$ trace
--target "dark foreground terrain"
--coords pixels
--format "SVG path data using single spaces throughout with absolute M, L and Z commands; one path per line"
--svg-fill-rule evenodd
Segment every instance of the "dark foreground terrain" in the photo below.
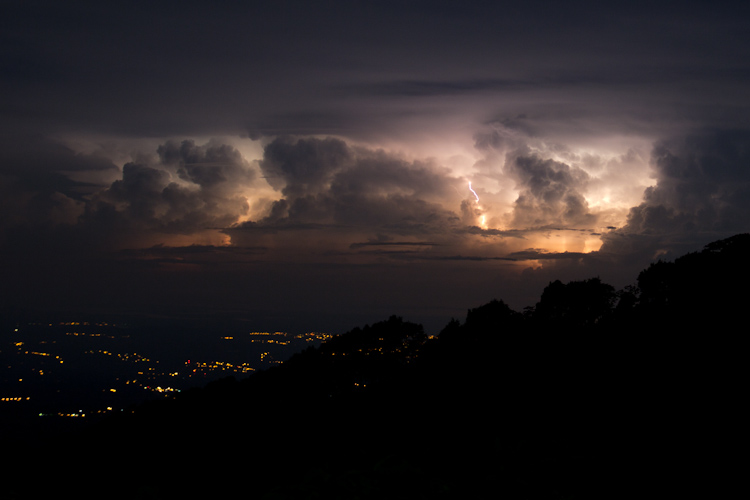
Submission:
M 469 311 L 463 321 L 453 320 L 437 338 L 427 338 L 421 327 L 397 317 L 344 334 L 297 355 L 284 364 L 238 380 L 230 377 L 167 400 L 140 405 L 134 412 L 106 419 L 82 432 L 31 445 L 14 441 L 4 429 L 4 455 L 13 462 L 3 470 L 3 487 L 6 498 L 248 498 L 403 499 L 466 498 L 551 499 L 616 498 L 725 498 L 742 483 L 745 415 L 746 312 L 750 271 L 750 235 L 737 235 L 674 261 L 655 263 L 639 275 L 636 286 L 619 291 L 597 279 L 548 285 L 536 306 L 520 314 L 498 300 Z

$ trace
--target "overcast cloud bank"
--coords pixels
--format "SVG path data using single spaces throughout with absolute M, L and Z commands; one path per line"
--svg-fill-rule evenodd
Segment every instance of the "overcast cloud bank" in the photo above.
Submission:
M 750 15 L 745 4 L 684 2 L 678 8 L 636 2 L 620 7 L 578 2 L 510 6 L 496 2 L 335 3 L 323 7 L 304 2 L 210 6 L 203 4 L 136 3 L 125 9 L 84 2 L 74 4 L 12 2 L 4 7 L 0 86 L 0 243 L 5 277 L 16 285 L 2 297 L 4 305 L 178 314 L 241 314 L 275 328 L 347 328 L 395 313 L 433 326 L 497 296 L 518 308 L 532 304 L 549 280 L 599 277 L 618 286 L 628 285 L 648 262 L 694 250 L 711 241 L 748 231 Z

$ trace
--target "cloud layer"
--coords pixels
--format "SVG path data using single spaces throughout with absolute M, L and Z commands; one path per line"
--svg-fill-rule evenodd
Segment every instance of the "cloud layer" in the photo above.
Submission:
M 215 6 L 191 1 L 177 8 L 161 2 L 135 2 L 124 8 L 89 2 L 11 2 L 4 17 L 0 51 L 0 244 L 6 276 L 21 287 L 3 297 L 4 303 L 60 307 L 232 311 L 276 321 L 297 310 L 300 318 L 339 318 L 344 307 L 355 324 L 395 313 L 436 323 L 497 296 L 519 308 L 534 302 L 548 280 L 599 277 L 621 287 L 651 260 L 693 250 L 710 241 L 748 230 L 749 51 L 746 3 L 682 2 L 679 7 L 640 2 L 620 6 L 589 2 L 508 5 L 497 2 L 328 2 L 325 6 L 293 1 Z
M 750 211 L 750 154 L 748 150 L 750 135 L 747 130 L 705 130 L 684 137 L 662 140 L 655 144 L 652 153 L 652 163 L 657 184 L 645 190 L 642 203 L 630 209 L 625 227 L 606 237 L 603 251 L 621 252 L 624 247 L 628 251 L 653 252 L 651 256 L 669 255 L 673 257 L 689 248 L 747 230 Z

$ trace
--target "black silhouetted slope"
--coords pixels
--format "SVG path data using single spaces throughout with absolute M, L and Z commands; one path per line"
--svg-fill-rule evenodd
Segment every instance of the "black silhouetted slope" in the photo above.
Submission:
M 545 289 L 531 316 L 535 322 L 539 323 L 540 328 L 570 329 L 578 333 L 582 330 L 589 330 L 596 325 L 605 320 L 612 314 L 616 298 L 615 288 L 602 282 L 598 277 L 583 281 L 576 281 L 564 284 L 558 280 L 549 284 Z
M 29 450 L 30 476 L 35 478 L 37 452 L 44 456 L 46 482 L 30 482 L 16 493 L 17 498 L 74 493 L 80 498 L 196 498 L 238 493 L 251 498 L 486 498 L 538 499 L 693 496 L 724 497 L 741 465 L 736 456 L 744 423 L 744 317 L 750 236 L 739 235 L 673 261 L 653 264 L 638 276 L 638 286 L 617 292 L 597 278 L 569 283 L 551 282 L 535 307 L 520 315 L 499 299 L 468 311 L 465 321 L 452 320 L 437 338 L 427 339 L 421 327 L 397 317 L 344 334 L 295 356 L 284 364 L 241 380 L 226 379 L 170 400 L 140 406 L 134 414 L 107 421 L 83 434 L 41 450 Z
M 645 320 L 658 323 L 660 327 L 669 328 L 673 324 L 675 329 L 688 328 L 735 328 L 734 321 L 746 306 L 750 292 L 747 287 L 750 274 L 750 235 L 743 234 L 707 245 L 703 251 L 688 254 L 671 262 L 656 262 L 638 275 L 638 286 L 640 290 L 640 313 Z

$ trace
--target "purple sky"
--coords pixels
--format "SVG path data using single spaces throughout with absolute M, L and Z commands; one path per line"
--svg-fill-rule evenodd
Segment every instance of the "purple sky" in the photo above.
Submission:
M 167 316 L 216 315 L 246 319 L 251 329 L 340 331 L 397 314 L 437 332 L 450 318 L 497 297 L 519 310 L 533 304 L 548 281 L 598 277 L 619 287 L 633 283 L 639 271 L 656 258 L 671 258 L 750 228 L 750 9 L 741 2 L 628 2 L 616 7 L 599 2 L 309 2 L 129 2 L 120 9 L 103 2 L 4 2 L 0 30 L 0 267 L 5 283 L 1 306 Z

